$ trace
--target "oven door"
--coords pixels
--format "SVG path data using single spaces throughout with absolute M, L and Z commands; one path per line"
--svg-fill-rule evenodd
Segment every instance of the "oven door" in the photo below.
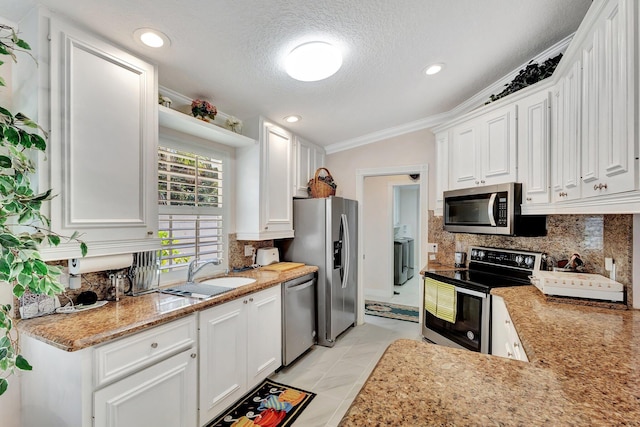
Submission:
M 423 336 L 428 340 L 434 343 L 457 348 L 461 348 L 483 353 L 489 353 L 490 311 L 490 296 L 484 293 L 455 286 L 457 301 L 455 323 L 451 323 L 437 317 L 425 309 L 423 310 L 424 314 L 422 329 Z

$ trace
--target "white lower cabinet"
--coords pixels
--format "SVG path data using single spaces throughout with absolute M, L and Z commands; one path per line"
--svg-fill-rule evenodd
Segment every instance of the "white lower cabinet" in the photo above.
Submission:
M 281 366 L 281 289 L 279 285 L 271 288 L 222 304 L 200 312 L 199 326 L 200 342 L 199 404 L 200 409 L 199 426 L 205 425 L 249 390 Z
M 492 315 L 491 338 L 491 353 L 497 356 L 529 362 L 527 358 L 516 330 L 510 317 L 503 298 L 498 296 L 492 295 Z
M 195 427 L 197 420 L 197 401 L 196 354 L 194 350 L 187 350 L 102 389 L 94 392 L 94 427 L 154 427 L 158 426 Z
M 197 420 L 197 323 L 195 314 L 141 332 L 94 347 L 68 352 L 28 336 L 21 337 L 23 353 L 34 367 L 34 371 L 22 376 L 22 427 L 69 427 L 153 427 L 161 425 L 185 427 L 195 427 Z

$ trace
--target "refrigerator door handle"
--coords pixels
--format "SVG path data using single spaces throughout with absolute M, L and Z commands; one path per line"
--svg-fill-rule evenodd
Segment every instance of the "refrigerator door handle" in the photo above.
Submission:
M 348 222 L 346 214 L 341 214 L 341 219 L 344 231 L 344 243 L 345 247 L 343 252 L 345 255 L 345 260 L 343 268 L 344 272 L 342 283 L 342 289 L 345 289 L 347 286 L 349 276 L 350 266 L 350 256 L 351 246 Z

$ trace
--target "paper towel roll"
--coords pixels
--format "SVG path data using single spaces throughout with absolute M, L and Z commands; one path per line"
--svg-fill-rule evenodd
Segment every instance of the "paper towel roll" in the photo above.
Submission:
M 74 275 L 93 272 L 111 270 L 116 270 L 131 267 L 133 260 L 133 254 L 121 254 L 119 255 L 112 255 L 87 258 L 75 258 L 69 260 L 69 274 Z

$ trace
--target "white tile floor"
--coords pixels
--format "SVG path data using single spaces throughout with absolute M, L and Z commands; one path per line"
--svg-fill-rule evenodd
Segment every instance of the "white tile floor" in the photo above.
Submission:
M 366 297 L 366 299 L 370 299 L 375 301 L 386 302 L 416 307 L 420 307 L 420 284 L 422 283 L 422 279 L 419 274 L 415 274 L 412 278 L 400 286 L 394 286 L 394 291 L 399 292 L 399 296 L 394 294 L 392 297 Z M 365 293 L 366 295 L 366 288 Z
M 387 346 L 396 339 L 405 338 L 420 340 L 420 324 L 366 315 L 365 324 L 351 328 L 340 337 L 333 348 L 315 346 L 292 365 L 275 374 L 271 378 L 275 381 L 317 393 L 316 397 L 294 423 L 295 427 L 333 427 L 337 426 Z

